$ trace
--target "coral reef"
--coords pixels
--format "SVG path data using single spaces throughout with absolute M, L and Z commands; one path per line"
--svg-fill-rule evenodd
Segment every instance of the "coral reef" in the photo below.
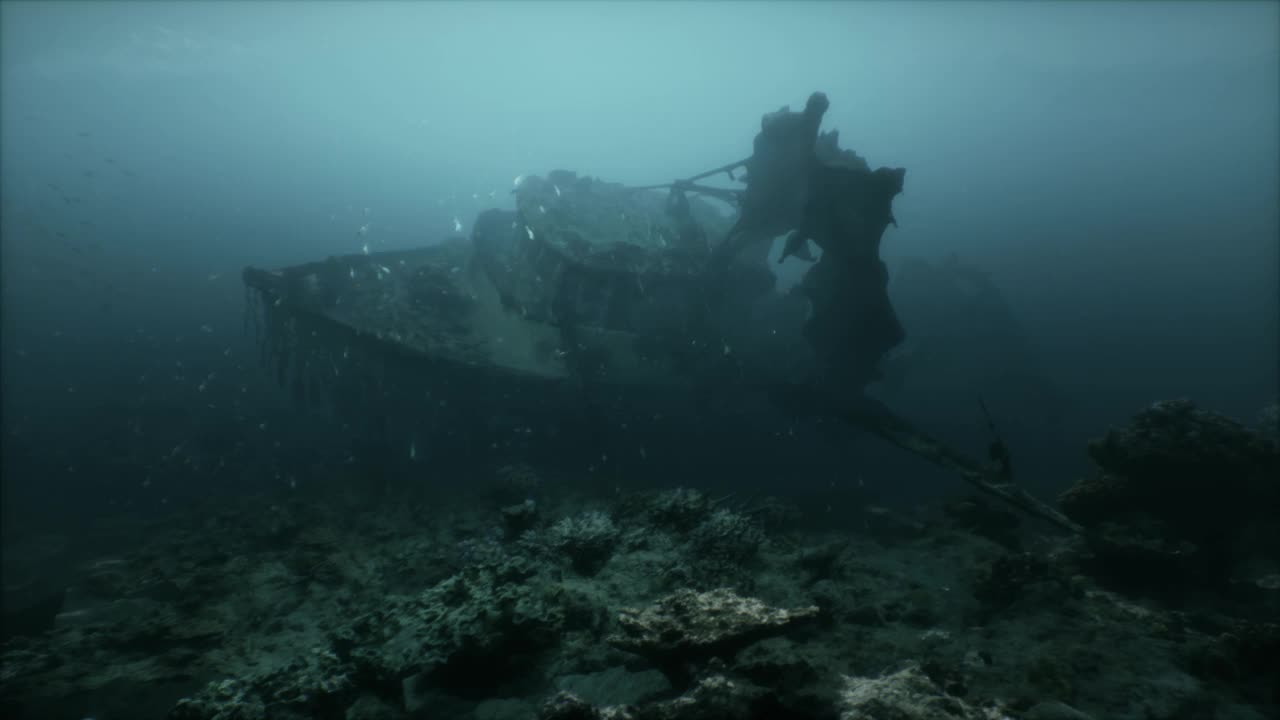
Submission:
M 1264 435 L 1177 403 L 1157 406 L 1094 447 L 1104 476 L 1080 484 L 1065 505 L 1091 528 L 1085 539 L 1020 535 L 1004 515 L 968 501 L 893 533 L 860 523 L 857 531 L 818 530 L 803 522 L 762 523 L 760 513 L 689 489 L 531 498 L 523 479 L 538 477 L 531 468 L 519 469 L 518 491 L 482 504 L 465 497 L 344 506 L 334 497 L 253 500 L 195 509 L 149 527 L 147 541 L 115 555 L 96 557 L 75 571 L 50 631 L 10 636 L 0 649 L 0 713 L 16 720 L 65 717 L 169 717 L 176 720 L 506 718 L 633 720 L 904 718 L 1009 718 L 1013 720 L 1176 720 L 1193 716 L 1258 720 L 1280 708 L 1279 589 L 1265 508 L 1239 508 L 1219 542 L 1176 510 L 1222 486 L 1228 507 L 1265 497 L 1274 448 Z M 1141 580 L 1206 577 L 1194 573 L 1206 546 L 1227 562 L 1230 579 L 1156 597 Z M 1133 489 L 1181 494 L 1181 501 L 1129 500 Z M 1205 478 L 1216 462 L 1234 474 L 1220 482 Z
M 568 556 L 574 569 L 581 574 L 590 575 L 598 571 L 610 557 L 619 538 L 619 531 L 608 514 L 594 510 L 584 512 L 574 517 L 561 519 L 551 527 L 549 533 L 552 546 Z
M 1089 453 L 1099 472 L 1081 480 L 1061 495 L 1059 504 L 1071 518 L 1093 529 L 1086 566 L 1094 573 L 1113 582 L 1157 590 L 1170 584 L 1212 586 L 1260 572 L 1259 563 L 1275 572 L 1280 554 L 1280 531 L 1273 516 L 1280 499 L 1280 441 L 1228 418 L 1199 408 L 1184 400 L 1157 403 L 1137 414 L 1129 426 L 1109 431 L 1103 438 L 1089 444 Z
M 764 534 L 751 519 L 739 513 L 725 509 L 717 509 L 692 531 L 690 539 L 691 549 L 705 565 L 716 567 L 739 567 L 754 559 L 765 538 Z
M 709 499 L 698 490 L 687 488 L 676 488 L 649 498 L 643 498 L 643 506 L 641 510 L 653 526 L 678 531 L 691 530 L 711 512 L 712 505 Z

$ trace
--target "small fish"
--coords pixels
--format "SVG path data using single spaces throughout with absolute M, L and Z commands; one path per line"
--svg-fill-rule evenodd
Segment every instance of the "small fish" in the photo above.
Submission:
M 513 186 L 517 188 L 524 182 L 526 176 L 522 174 L 515 177 L 513 181 Z
M 370 251 L 367 243 L 362 244 L 362 250 L 363 254 L 368 255 Z
M 454 217 L 453 222 L 455 232 L 461 232 L 463 229 L 462 223 L 460 221 L 457 217 Z
M 525 227 L 527 235 L 530 240 L 534 240 L 535 236 L 533 230 L 527 226 Z
M 369 228 L 369 224 L 366 223 L 360 226 L 357 232 L 357 236 L 364 236 L 368 234 Z
M 558 186 L 553 184 L 553 188 L 556 196 L 561 198 L 561 191 Z
M 488 194 L 488 198 L 493 199 L 494 199 L 496 195 L 496 191 L 490 191 Z
M 546 209 L 543 205 L 539 205 L 538 208 L 540 212 L 540 213 L 544 214 L 546 213 Z
M 355 279 L 356 277 L 356 272 L 354 268 L 355 267 L 353 267 L 349 269 L 349 274 L 351 279 Z

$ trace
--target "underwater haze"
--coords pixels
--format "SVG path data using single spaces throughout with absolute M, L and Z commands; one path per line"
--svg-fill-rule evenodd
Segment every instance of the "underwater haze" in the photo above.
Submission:
M 809 532 L 862 532 L 904 512 L 910 517 L 859 553 L 923 532 L 914 513 L 965 494 L 951 467 L 927 462 L 829 419 L 797 421 L 760 403 L 739 426 L 717 420 L 664 434 L 621 421 L 586 433 L 479 398 L 424 399 L 437 432 L 389 438 L 394 423 L 349 396 L 301 404 L 260 336 L 261 301 L 241 272 L 470 242 L 485 210 L 517 211 L 519 183 L 563 169 L 632 187 L 667 183 L 750 156 L 764 115 L 823 91 L 831 103 L 821 124 L 871 165 L 907 169 L 880 250 L 905 336 L 867 392 L 935 437 L 978 457 L 1007 442 L 1021 486 L 1047 504 L 1103 461 L 1085 446 L 1159 401 L 1181 399 L 1252 432 L 1280 388 L 1280 2 L 15 2 L 0 5 L 0 333 L 6 640 L 29 656 L 103 606 L 92 592 L 169 604 L 195 618 L 189 583 L 169 578 L 165 598 L 151 597 L 134 552 L 163 555 L 231 542 L 199 572 L 254 557 L 247 543 L 306 553 L 309 569 L 358 553 L 348 541 L 295 537 L 319 519 L 354 523 L 351 536 L 407 543 L 368 551 L 390 564 L 418 557 L 385 585 L 345 568 L 312 583 L 375 587 L 390 594 L 440 591 L 452 571 L 524 552 L 511 527 L 546 533 L 548 548 L 582 550 L 631 536 L 625 494 L 685 485 L 718 497 L 738 492 L 736 518 L 766 518 L 745 497 L 776 496 L 797 506 Z M 234 675 L 266 696 L 269 684 L 227 659 L 261 641 L 226 617 L 265 618 L 276 598 L 220 608 L 217 631 L 186 620 L 163 641 L 127 641 L 119 675 L 80 682 L 32 674 L 2 694 L 13 717 L 128 717 L 131 678 L 153 690 L 133 717 L 166 717 L 214 717 L 203 683 Z M 501 644 L 486 640 L 461 652 L 471 664 L 406 659 L 374 690 L 345 675 L 334 707 L 267 709 L 262 717 L 422 717 L 432 702 L 443 717 L 532 717 L 548 689 L 509 667 L 490 685 L 471 681 Z M 608 659 L 544 676 L 599 705 L 677 696 L 706 678 L 670 672 L 670 658 L 649 648 L 641 665 Z M 1095 718 L 1188 717 L 1215 696 L 1245 717 L 1264 717 L 1280 700 L 1199 679 L 1182 703 L 1109 705 L 1103 688 L 1053 696 L 1044 680 L 1026 698 L 1075 704 Z M 844 591 L 787 596 L 788 581 L 704 572 L 661 572 L 669 587 L 701 589 L 699 575 L 780 606 L 821 606 Z M 585 551 L 554 573 L 659 575 L 618 549 L 611 562 Z M 887 600 L 874 623 L 905 623 L 902 638 L 978 623 L 972 616 L 915 621 Z M 462 507 L 444 519 L 401 520 L 405 484 Z M 496 477 L 503 505 L 464 530 L 469 494 Z M 780 239 L 769 255 L 779 294 L 804 284 L 805 260 L 778 262 Z M 265 564 L 224 572 L 267 587 L 299 587 Z M 308 505 L 258 533 L 236 524 L 296 502 Z M 602 599 L 601 618 L 657 598 L 657 590 Z M 406 526 L 449 546 L 426 562 L 410 548 Z M 739 717 L 835 717 L 784 697 L 787 714 L 756 709 Z M 544 636 L 519 639 L 518 662 L 548 663 Z M 1275 556 L 1237 566 L 1249 577 L 1280 577 Z M 703 536 L 673 520 L 670 547 L 700 547 Z M 382 715 L 347 712 L 367 696 L 395 707 Z M 1006 698 L 1024 692 L 970 677 L 976 691 Z M 905 658 L 896 654 L 841 668 L 849 676 Z M 838 567 L 841 562 L 804 555 L 779 567 Z M 594 490 L 619 504 L 606 519 L 588 499 Z M 774 532 L 743 521 L 734 538 Z M 137 576 L 99 565 L 106 551 Z

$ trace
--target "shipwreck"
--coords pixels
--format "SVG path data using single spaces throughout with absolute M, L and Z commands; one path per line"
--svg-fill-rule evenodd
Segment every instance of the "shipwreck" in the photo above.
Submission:
M 814 314 L 812 297 L 803 292 L 777 293 L 772 272 L 761 262 L 734 262 L 708 283 L 705 269 L 717 242 L 733 227 L 735 191 L 696 185 L 697 180 L 744 165 L 746 160 L 664 186 L 635 188 L 561 170 L 524 178 L 515 190 L 515 210 L 485 210 L 475 220 L 471 235 L 412 250 L 346 255 L 274 270 L 246 267 L 247 320 L 258 339 L 265 363 L 299 403 L 321 402 L 343 417 L 373 421 L 379 434 L 411 456 L 432 451 L 446 435 L 461 443 L 478 442 L 476 433 L 453 432 L 459 427 L 502 427 L 509 433 L 590 433 L 608 424 L 639 435 L 703 433 L 707 428 L 730 428 L 749 454 L 753 435 L 775 431 L 755 426 L 779 414 L 819 415 L 855 426 L 956 473 L 979 490 L 1068 530 L 1077 529 L 1070 521 L 1017 488 L 990 465 L 936 441 L 855 388 L 833 381 L 806 328 Z

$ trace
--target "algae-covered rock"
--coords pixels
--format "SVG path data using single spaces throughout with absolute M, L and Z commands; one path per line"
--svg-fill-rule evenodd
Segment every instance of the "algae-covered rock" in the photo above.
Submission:
M 817 617 L 819 609 L 815 606 L 792 609 L 773 608 L 758 599 L 743 597 L 725 589 L 699 593 L 688 589 L 673 593 L 644 609 L 624 608 L 617 617 L 620 631 L 607 639 L 612 646 L 647 657 L 668 672 L 686 662 L 714 656 L 729 656 L 756 640 L 784 633 L 797 624 Z
M 170 720 L 281 720 L 312 718 L 342 718 L 354 698 L 356 686 L 348 666 L 329 649 L 316 647 L 309 653 L 268 671 L 211 682 L 196 695 L 180 700 L 169 714 Z
M 461 671 L 488 664 L 491 670 L 503 667 L 515 656 L 554 645 L 565 622 L 559 587 L 551 583 L 531 581 L 538 567 L 524 558 L 510 558 L 503 561 L 468 567 L 415 597 L 390 599 L 381 607 L 357 617 L 350 626 L 339 631 L 340 642 L 347 647 L 357 668 L 392 682 L 427 673 L 447 676 L 449 670 Z
M 674 699 L 641 707 L 634 712 L 635 720 L 737 720 L 761 717 L 753 708 L 759 699 L 767 694 L 766 690 L 746 681 L 737 680 L 721 674 L 714 674 L 703 678 L 689 691 Z
M 1007 716 L 995 710 L 972 707 L 960 698 L 949 696 L 940 688 L 918 667 L 914 665 L 881 678 L 847 677 L 840 701 L 840 720 L 1001 720 Z
M 599 720 L 601 714 L 593 705 L 569 691 L 561 691 L 546 700 L 541 708 L 538 716 L 539 720 Z
M 713 673 L 702 678 L 686 692 L 674 698 L 635 705 L 594 705 L 571 692 L 562 691 L 544 702 L 537 720 L 762 720 L 776 716 L 767 700 L 769 691 L 749 682 L 718 673 Z

